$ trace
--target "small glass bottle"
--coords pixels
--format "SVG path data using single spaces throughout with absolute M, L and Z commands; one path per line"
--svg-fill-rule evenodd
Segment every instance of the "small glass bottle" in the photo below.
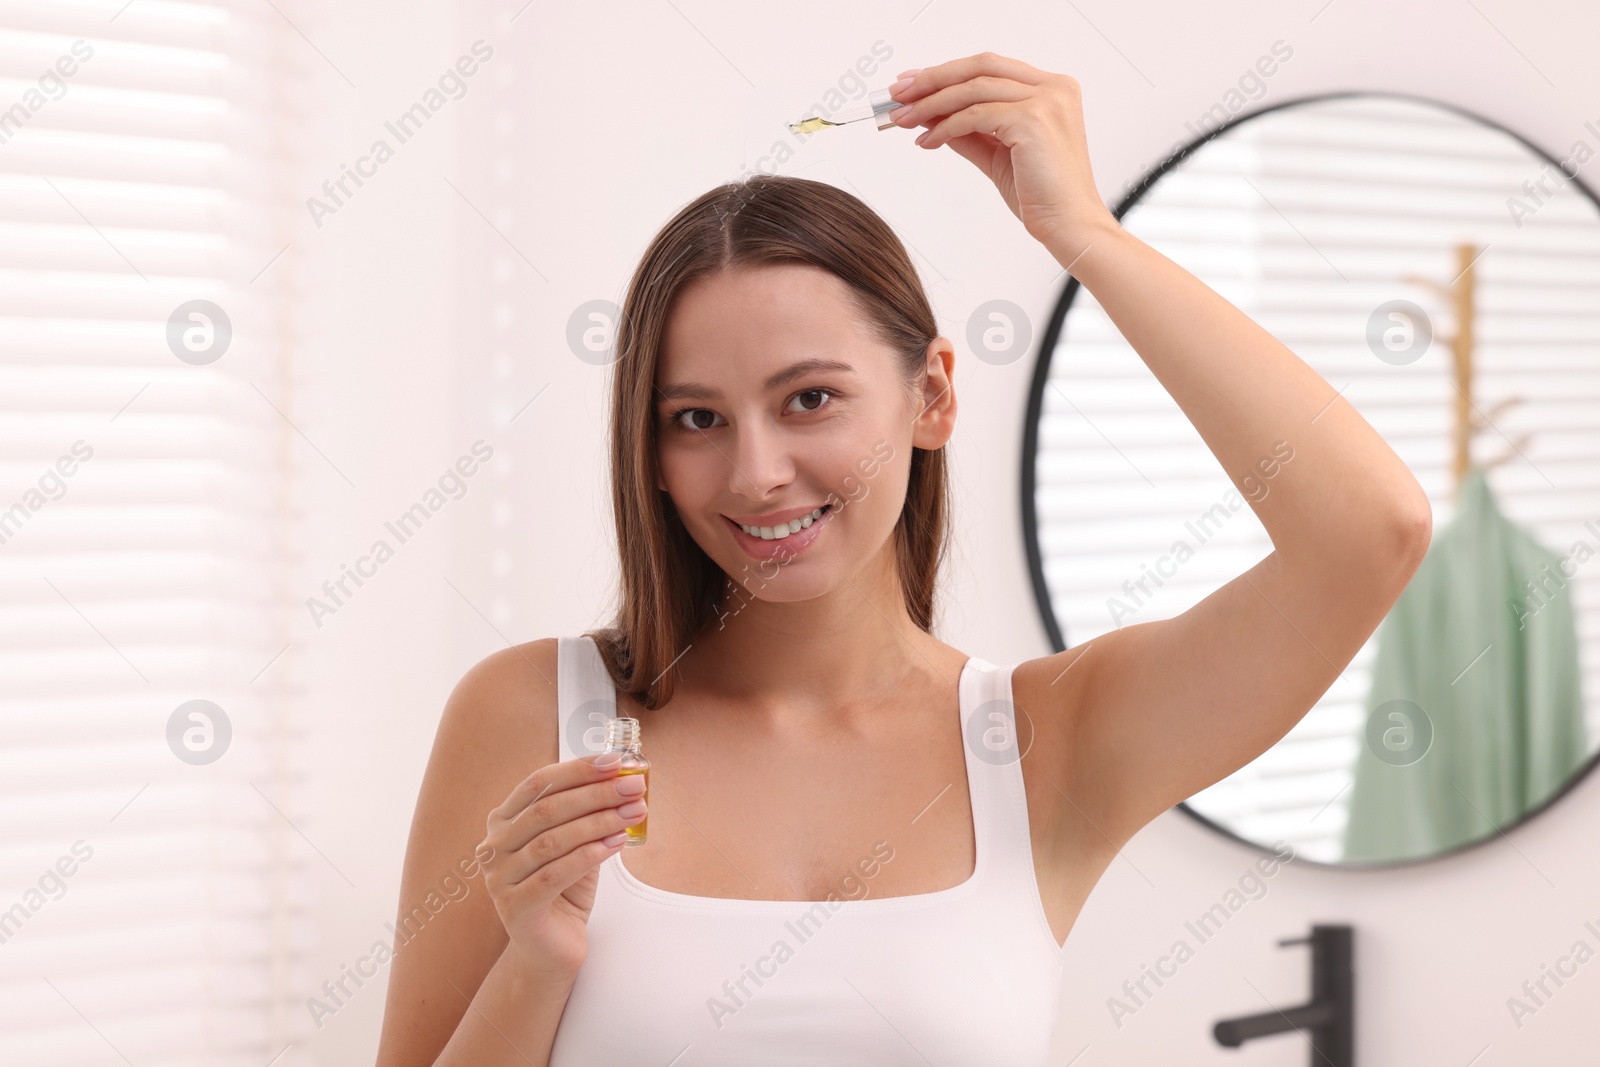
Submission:
M 629 717 L 615 717 L 607 721 L 606 744 L 605 753 L 617 752 L 622 756 L 619 775 L 640 774 L 644 775 L 645 791 L 638 797 L 647 803 L 650 763 L 642 754 L 642 743 L 639 720 Z M 647 814 L 640 822 L 625 827 L 626 837 L 624 848 L 646 844 L 648 818 Z

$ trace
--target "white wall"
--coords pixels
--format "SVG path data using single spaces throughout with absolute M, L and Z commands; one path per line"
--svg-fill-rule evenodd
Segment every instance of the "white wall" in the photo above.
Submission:
M 497 450 L 460 501 L 451 503 L 322 629 L 298 615 L 295 667 L 314 748 L 301 825 L 327 858 L 306 863 L 323 892 L 301 1000 L 386 932 L 416 790 L 444 696 L 471 662 L 510 641 L 575 633 L 606 616 L 614 570 L 605 461 L 605 373 L 567 351 L 566 318 L 584 300 L 617 299 L 647 239 L 686 200 L 757 165 L 783 127 L 882 39 L 894 52 L 871 88 L 905 70 L 989 49 L 1076 76 L 1083 85 L 1093 166 L 1106 200 L 1191 133 L 1186 128 L 1280 38 L 1295 50 L 1251 108 L 1325 91 L 1359 88 L 1417 93 L 1483 113 L 1559 156 L 1600 116 L 1600 11 L 1578 3 L 1380 3 L 1369 0 L 1231 5 L 1074 3 L 751 6 L 730 4 L 529 5 L 458 0 L 458 5 L 345 3 L 296 12 L 297 25 L 355 86 L 307 51 L 300 199 L 350 161 L 479 37 L 496 53 L 434 120 L 319 230 L 306 219 L 293 251 L 307 310 L 299 323 L 297 425 L 356 485 L 354 489 L 300 441 L 306 557 L 296 587 L 302 598 L 357 555 L 479 437 Z M 1591 1046 L 1600 964 L 1588 966 L 1518 1030 L 1504 1002 L 1600 920 L 1599 781 L 1589 780 L 1554 810 L 1503 839 L 1456 858 L 1388 874 L 1286 868 L 1120 1029 L 1106 1003 L 1234 884 L 1256 857 L 1172 811 L 1138 834 L 1092 894 L 1073 933 L 1056 1062 L 1097 1063 L 1304 1063 L 1304 1041 L 1290 1035 L 1224 1051 L 1209 1036 L 1214 1020 L 1299 1002 L 1306 994 L 1306 949 L 1274 947 L 1317 921 L 1351 922 L 1357 929 L 1360 1054 L 1364 1063 L 1570 1063 Z M 867 123 L 813 137 L 783 169 L 860 194 L 913 246 L 946 331 L 958 343 L 957 550 L 943 638 L 990 661 L 1009 663 L 1049 652 L 1028 585 L 1019 526 L 1018 457 L 1031 359 L 995 368 L 967 354 L 964 321 L 976 304 L 1001 296 L 1025 307 L 1041 333 L 1061 287 L 1056 264 L 1022 229 L 988 181 L 952 151 L 923 152 L 907 131 L 874 132 Z M 384 997 L 376 980 L 325 1026 L 296 1043 L 300 1063 L 370 1062 Z

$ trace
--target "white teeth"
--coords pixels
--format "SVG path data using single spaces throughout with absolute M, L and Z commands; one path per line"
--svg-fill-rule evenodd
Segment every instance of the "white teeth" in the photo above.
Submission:
M 775 527 L 764 526 L 760 527 L 740 525 L 740 528 L 750 535 L 759 537 L 765 540 L 782 539 L 809 526 L 822 515 L 826 507 L 816 509 L 810 514 Z

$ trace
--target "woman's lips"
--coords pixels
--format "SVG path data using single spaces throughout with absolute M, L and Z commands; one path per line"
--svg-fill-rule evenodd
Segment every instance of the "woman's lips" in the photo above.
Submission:
M 783 538 L 765 539 L 748 533 L 730 519 L 724 518 L 732 531 L 735 540 L 746 554 L 756 559 L 765 560 L 777 559 L 785 561 L 806 548 L 818 537 L 822 528 L 831 522 L 836 508 L 830 505 L 820 517 L 812 521 L 810 525 Z

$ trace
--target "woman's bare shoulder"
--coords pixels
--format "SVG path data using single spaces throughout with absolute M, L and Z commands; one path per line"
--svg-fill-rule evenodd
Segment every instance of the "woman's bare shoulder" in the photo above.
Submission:
M 1035 743 L 1051 765 L 1064 754 L 1076 715 L 1097 663 L 1096 658 L 1090 654 L 1093 642 L 1086 642 L 1061 652 L 1017 662 L 1012 671 L 1012 699 L 1029 721 L 1025 728 L 1036 732 Z
M 516 781 L 537 767 L 557 760 L 557 677 L 558 639 L 544 638 L 510 646 L 485 656 L 464 673 L 447 700 L 439 728 L 439 741 L 463 745 L 470 751 L 446 753 L 450 756 L 467 756 L 474 761 L 513 762 L 523 768 Z
M 507 647 L 482 658 L 465 672 L 446 700 L 421 785 L 412 830 L 412 847 L 432 852 L 443 838 L 457 851 L 467 839 L 481 840 L 489 810 L 501 803 L 518 782 L 537 769 L 558 760 L 556 698 L 557 640 L 542 639 Z

